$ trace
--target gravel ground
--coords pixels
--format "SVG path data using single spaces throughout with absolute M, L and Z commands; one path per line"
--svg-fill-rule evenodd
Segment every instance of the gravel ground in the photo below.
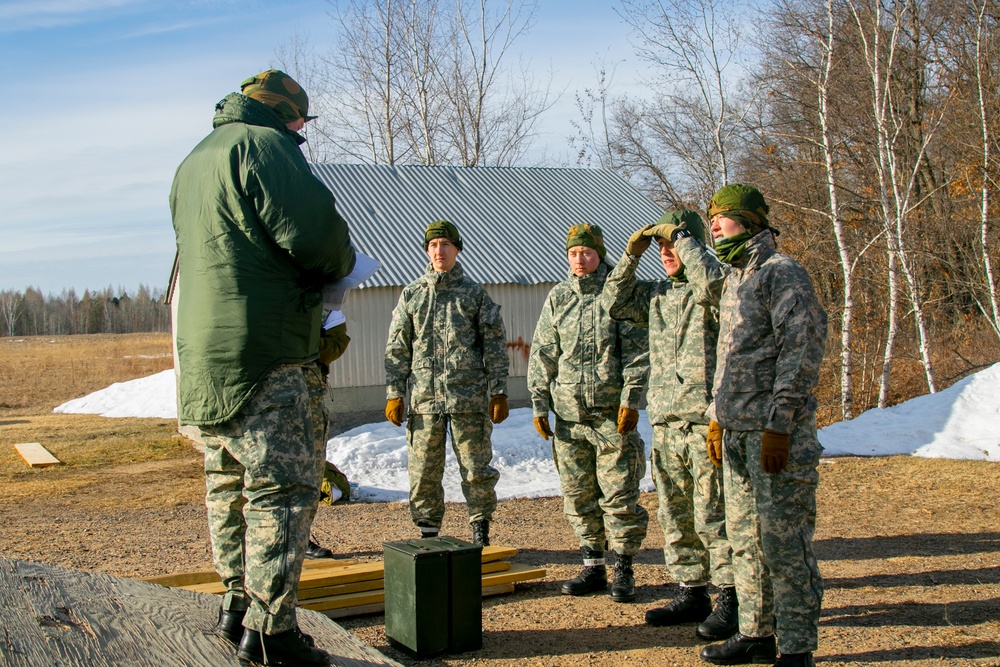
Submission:
M 1000 531 L 997 527 L 1000 469 L 993 463 L 893 457 L 880 459 L 838 459 L 823 463 L 816 548 L 826 585 L 818 661 L 822 665 L 969 666 L 1000 666 Z M 547 568 L 546 579 L 518 586 L 516 593 L 484 599 L 482 650 L 418 662 L 387 645 L 381 614 L 340 620 L 355 635 L 404 664 L 509 666 L 520 665 L 701 665 L 693 625 L 659 630 L 643 625 L 644 610 L 667 602 L 676 593 L 662 565 L 662 536 L 654 521 L 636 564 L 638 599 L 632 604 L 615 604 L 604 594 L 573 599 L 559 594 L 559 586 L 579 570 L 577 545 L 562 514 L 560 498 L 502 501 L 494 522 L 493 544 L 519 548 L 515 561 Z M 210 568 L 200 456 L 193 450 L 179 458 L 85 471 L 50 469 L 52 493 L 28 502 L 0 501 L 0 528 L 6 557 L 135 577 Z M 381 542 L 416 537 L 404 503 L 360 503 L 319 509 L 313 535 L 338 554 L 363 559 L 381 558 Z M 449 505 L 444 533 L 467 538 L 463 505 Z M 642 504 L 655 516 L 656 496 L 643 495 Z

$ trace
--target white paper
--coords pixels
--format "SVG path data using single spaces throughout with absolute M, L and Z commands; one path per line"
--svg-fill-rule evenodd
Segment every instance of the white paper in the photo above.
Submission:
M 329 313 L 323 325 L 323 329 L 327 330 L 345 322 L 346 318 L 340 310 L 331 310 Z
M 323 290 L 324 309 L 335 311 L 341 310 L 348 291 L 358 286 L 374 274 L 381 266 L 377 260 L 361 253 L 356 253 L 356 260 L 354 269 L 349 275 L 326 285 Z

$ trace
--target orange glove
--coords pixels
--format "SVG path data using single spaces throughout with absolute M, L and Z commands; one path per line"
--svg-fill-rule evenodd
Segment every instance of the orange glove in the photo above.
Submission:
M 708 457 L 715 467 L 722 467 L 723 438 L 723 430 L 719 424 L 714 420 L 710 420 L 706 440 Z
M 401 426 L 403 421 L 403 398 L 392 398 L 387 400 L 385 410 L 385 416 L 387 420 L 396 426 Z
M 626 434 L 635 430 L 637 426 L 639 415 L 637 410 L 622 406 L 618 409 L 617 432 L 620 434 Z
M 536 430 L 543 439 L 547 440 L 554 435 L 549 424 L 548 417 L 547 416 L 535 417 L 534 419 L 534 423 Z
M 763 470 L 772 475 L 781 472 L 787 466 L 789 455 L 789 434 L 766 429 L 761 437 L 761 461 Z
M 501 423 L 509 416 L 509 409 L 507 395 L 493 395 L 489 404 L 489 413 L 491 421 L 495 424 Z

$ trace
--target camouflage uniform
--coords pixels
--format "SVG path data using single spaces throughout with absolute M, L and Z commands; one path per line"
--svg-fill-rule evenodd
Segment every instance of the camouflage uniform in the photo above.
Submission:
M 582 547 L 602 552 L 607 544 L 615 553 L 630 556 L 638 551 L 647 532 L 648 514 L 639 503 L 639 484 L 645 473 L 644 444 L 636 430 L 623 435 L 616 432 L 619 406 L 637 410 L 650 366 L 645 331 L 611 319 L 599 299 L 609 268 L 602 262 L 594 273 L 580 277 L 572 275 L 551 290 L 545 302 L 534 333 L 529 360 L 527 379 L 535 417 L 547 416 L 550 409 L 556 414 L 553 435 L 553 455 L 559 475 L 564 501 L 564 512 Z
M 733 546 L 735 581 L 739 600 L 740 634 L 756 638 L 776 633 L 781 654 L 815 651 L 823 586 L 812 547 L 816 510 L 817 468 L 822 449 L 816 437 L 815 411 L 817 403 L 814 393 L 825 348 L 827 317 L 816 297 L 810 277 L 800 264 L 776 251 L 771 231 L 766 229 L 748 240 L 744 254 L 734 262 L 723 288 L 717 365 L 711 414 L 724 430 L 724 474 L 729 538 Z M 761 437 L 765 429 L 791 434 L 788 467 L 773 476 L 764 472 L 760 461 Z
M 272 635 L 296 627 L 295 614 L 297 585 L 319 494 L 311 420 L 302 366 L 286 364 L 268 373 L 255 393 L 234 418 L 221 424 L 201 427 L 205 447 L 206 499 L 215 567 L 227 589 L 222 608 L 231 611 L 248 609 L 244 625 Z
M 605 284 L 603 299 L 612 317 L 649 329 L 650 370 L 647 413 L 654 430 L 651 464 L 659 501 L 658 518 L 664 534 L 664 559 L 673 580 L 691 586 L 712 582 L 718 587 L 733 586 L 732 553 L 726 534 L 721 472 L 709 461 L 705 445 L 708 417 L 704 414 L 711 400 L 710 383 L 714 372 L 718 325 L 717 305 L 725 268 L 698 239 L 690 237 L 677 239 L 676 247 L 685 266 L 686 280 L 637 281 L 635 274 L 640 258 L 625 253 Z
M 412 385 L 407 422 L 408 465 L 411 519 L 419 526 L 440 528 L 445 511 L 443 486 L 446 434 L 449 430 L 460 469 L 463 493 L 467 502 L 470 522 L 490 520 L 496 505 L 495 487 L 500 473 L 492 467 L 492 424 L 486 411 L 490 395 L 505 395 L 509 364 L 506 348 L 506 333 L 499 309 L 482 286 L 466 278 L 459 263 L 451 270 L 440 274 L 428 265 L 425 275 L 405 287 L 393 312 L 385 355 L 387 400 L 405 397 L 408 385 Z

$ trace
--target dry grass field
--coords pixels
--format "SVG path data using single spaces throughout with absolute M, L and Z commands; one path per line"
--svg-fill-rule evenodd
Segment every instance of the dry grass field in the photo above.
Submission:
M 210 568 L 200 455 L 177 433 L 174 421 L 51 414 L 54 406 L 116 382 L 152 374 L 171 366 L 169 335 L 0 338 L 0 550 L 7 557 L 133 577 Z M 891 457 L 831 459 L 822 464 L 816 546 L 826 586 L 817 662 L 822 666 L 873 665 L 888 667 L 1000 667 L 1000 468 L 995 463 Z M 578 552 L 557 498 L 502 501 L 496 519 L 494 543 L 520 548 L 517 561 L 548 568 L 549 577 L 484 602 L 484 648 L 477 652 L 417 662 L 388 646 L 380 614 L 341 621 L 354 634 L 404 664 L 493 667 L 548 666 L 698 666 L 698 643 L 691 627 L 656 629 L 643 626 L 644 609 L 664 603 L 675 592 L 662 565 L 662 536 L 655 525 L 656 497 L 647 493 L 641 500 L 651 515 L 650 533 L 637 560 L 638 602 L 614 605 L 606 596 L 567 598 L 558 594 L 560 582 L 576 573 Z M 366 559 L 380 558 L 382 541 L 414 537 L 404 504 L 357 504 L 319 509 L 313 534 L 340 554 Z M 17 442 L 41 442 L 65 464 L 33 471 L 13 451 Z M 444 532 L 465 537 L 461 505 L 449 506 Z

